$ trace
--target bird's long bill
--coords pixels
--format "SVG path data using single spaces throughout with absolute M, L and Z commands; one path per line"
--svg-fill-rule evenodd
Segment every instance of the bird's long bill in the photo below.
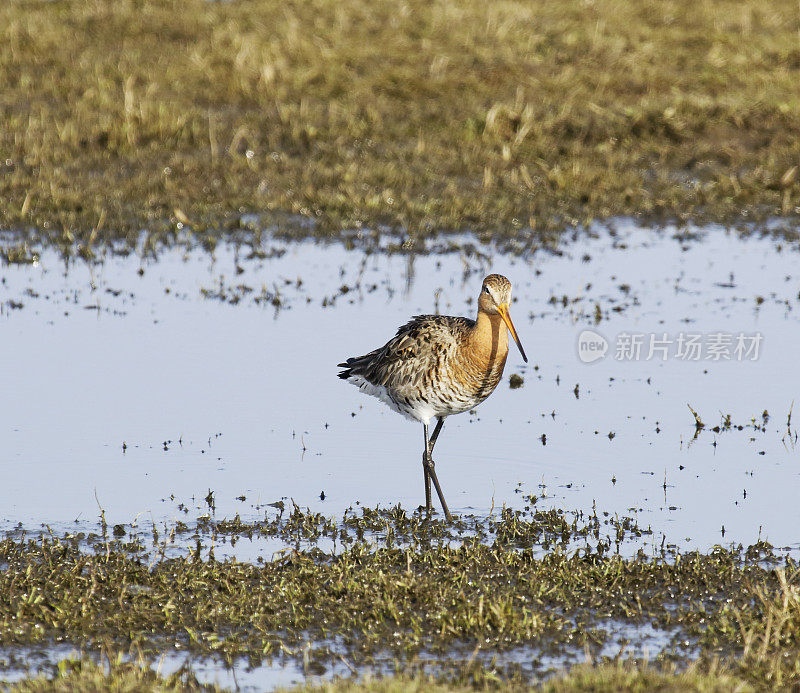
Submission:
M 506 324 L 515 342 L 519 349 L 524 361 L 527 363 L 528 360 L 510 316 L 509 309 L 507 304 L 503 304 L 497 307 L 502 318 Z

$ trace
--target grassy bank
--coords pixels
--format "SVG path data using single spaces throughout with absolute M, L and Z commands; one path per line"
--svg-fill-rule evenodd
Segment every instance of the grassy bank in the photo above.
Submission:
M 35 230 L 34 235 L 67 244 L 130 237 L 142 228 L 161 234 L 181 225 L 215 233 L 240 228 L 242 210 L 263 213 L 256 225 L 284 224 L 291 233 L 334 234 L 341 229 L 386 224 L 421 236 L 431 230 L 473 229 L 511 235 L 533 226 L 540 240 L 568 225 L 619 215 L 730 221 L 796 213 L 800 204 L 800 91 L 800 11 L 795 0 L 669 0 L 657 3 L 614 0 L 530 2 L 462 0 L 392 2 L 147 0 L 8 1 L 0 4 L 0 201 L 0 227 Z
M 486 518 L 462 517 L 450 526 L 396 509 L 363 511 L 333 519 L 305 512 L 277 510 L 258 523 L 202 518 L 191 526 L 179 522 L 166 537 L 154 529 L 151 538 L 120 525 L 93 535 L 8 536 L 0 545 L 0 649 L 23 654 L 60 643 L 88 653 L 121 652 L 156 663 L 163 651 L 212 658 L 220 665 L 282 663 L 315 675 L 402 671 L 407 676 L 428 676 L 461 687 L 528 686 L 557 669 L 589 658 L 599 664 L 625 658 L 628 647 L 647 649 L 647 641 L 637 642 L 639 628 L 661 634 L 652 654 L 653 671 L 618 672 L 619 676 L 656 677 L 662 668 L 693 666 L 692 675 L 734 676 L 761 690 L 800 683 L 800 608 L 795 561 L 774 556 L 768 545 L 682 554 L 655 548 L 624 558 L 615 549 L 648 536 L 630 519 L 536 510 L 534 499 L 528 510 Z M 213 547 L 268 538 L 290 547 L 253 564 L 213 558 Z M 578 670 L 576 681 L 609 674 L 609 670 Z M 178 549 L 171 544 L 176 538 L 188 548 Z M 334 545 L 335 553 L 319 548 Z
M 494 685 L 491 689 L 519 693 L 589 693 L 640 693 L 646 691 L 657 691 L 663 693 L 751 693 L 755 689 L 743 680 L 722 672 L 701 673 L 692 670 L 679 673 L 660 671 L 647 667 L 605 665 L 595 667 L 579 666 L 567 674 L 555 677 L 540 686 Z M 65 661 L 55 676 L 42 676 L 25 679 L 8 688 L 15 693 L 94 693 L 105 690 L 155 693 L 167 692 L 186 693 L 198 691 L 221 693 L 226 690 L 215 685 L 203 685 L 191 676 L 162 677 L 154 674 L 150 667 L 114 661 L 107 667 L 100 667 L 90 662 Z M 288 689 L 281 689 L 282 693 L 467 693 L 475 689 L 466 686 L 440 683 L 426 677 L 398 677 L 371 679 L 359 682 L 343 680 Z

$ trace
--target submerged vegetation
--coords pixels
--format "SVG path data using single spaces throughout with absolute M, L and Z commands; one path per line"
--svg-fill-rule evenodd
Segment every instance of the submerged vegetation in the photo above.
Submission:
M 784 0 L 766 4 L 752 0 L 671 0 L 655 3 L 604 0 L 537 3 L 466 0 L 391 2 L 149 0 L 24 2 L 0 3 L 0 118 L 0 225 L 64 245 L 89 247 L 115 238 L 133 241 L 142 227 L 155 235 L 184 227 L 211 236 L 241 228 L 285 227 L 291 234 L 335 234 L 344 229 L 404 229 L 412 241 L 432 230 L 464 229 L 533 237 L 545 243 L 566 226 L 619 215 L 726 221 L 796 215 L 800 201 L 800 106 L 797 2 Z
M 367 672 L 427 676 L 461 686 L 530 685 L 568 664 L 590 659 L 596 663 L 625 661 L 629 641 L 641 629 L 653 632 L 651 675 L 692 662 L 695 675 L 724 670 L 758 688 L 790 685 L 800 681 L 800 597 L 795 560 L 776 555 L 768 544 L 683 554 L 660 543 L 630 519 L 537 510 L 534 496 L 525 509 L 483 518 L 463 516 L 450 525 L 402 509 L 350 511 L 337 520 L 277 504 L 262 521 L 216 520 L 206 515 L 190 526 L 180 522 L 167 534 L 142 535 L 125 526 L 101 527 L 97 535 L 8 535 L 0 544 L 0 645 L 3 649 L 68 644 L 87 652 L 122 652 L 156 662 L 162 652 L 187 652 L 216 659 L 229 666 L 241 661 L 253 666 L 275 660 L 300 667 L 308 674 Z M 214 559 L 214 547 L 269 538 L 287 547 L 256 563 Z

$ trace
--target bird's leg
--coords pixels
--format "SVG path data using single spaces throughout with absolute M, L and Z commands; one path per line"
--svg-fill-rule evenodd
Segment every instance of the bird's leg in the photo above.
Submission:
M 429 470 L 428 469 L 429 475 L 432 480 L 444 512 L 446 518 L 448 522 L 452 522 L 453 519 L 445 500 L 435 471 L 433 462 L 431 459 Z
M 445 500 L 435 470 L 435 465 L 432 458 L 432 451 L 439 434 L 443 426 L 444 418 L 439 418 L 433 433 L 429 440 L 427 433 L 427 424 L 425 424 L 426 449 L 424 463 L 426 478 L 426 499 L 428 511 L 430 512 L 430 481 L 432 480 L 435 487 L 446 518 L 448 522 L 453 520 Z
M 433 451 L 434 447 L 444 423 L 444 418 L 439 416 L 436 427 L 434 429 L 433 433 L 430 438 L 430 445 L 429 445 L 431 456 Z
M 422 463 L 424 476 L 424 482 L 426 502 L 426 511 L 429 516 L 432 510 L 431 493 L 431 479 L 429 473 L 429 465 L 428 461 L 430 456 L 430 445 L 428 435 L 428 425 L 424 423 L 424 427 L 425 449 L 423 453 Z

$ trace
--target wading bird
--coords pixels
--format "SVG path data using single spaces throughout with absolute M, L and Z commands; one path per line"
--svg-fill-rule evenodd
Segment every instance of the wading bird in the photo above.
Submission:
M 460 317 L 429 315 L 416 316 L 397 330 L 396 336 L 383 346 L 363 356 L 351 358 L 337 366 L 344 368 L 338 375 L 368 394 L 375 396 L 406 417 L 423 423 L 425 444 L 422 458 L 427 512 L 431 512 L 431 480 L 434 485 L 447 520 L 452 519 L 436 475 L 432 452 L 447 416 L 466 412 L 484 401 L 494 390 L 501 380 L 508 351 L 508 331 L 513 336 L 525 363 L 527 359 L 510 316 L 511 282 L 500 274 L 491 274 L 484 279 L 478 302 L 477 320 Z M 432 435 L 428 437 L 429 423 L 435 416 L 438 420 Z

